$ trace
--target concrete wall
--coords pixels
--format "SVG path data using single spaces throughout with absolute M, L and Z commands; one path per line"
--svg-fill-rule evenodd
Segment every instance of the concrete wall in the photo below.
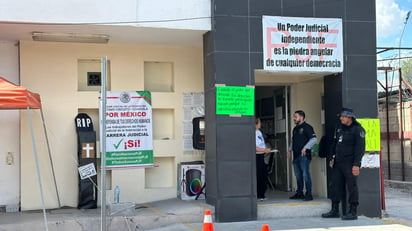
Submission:
M 392 133 L 396 133 L 400 132 L 400 105 L 398 104 L 389 104 L 388 110 L 389 118 L 389 132 Z M 411 103 L 406 101 L 403 105 L 403 129 L 407 134 L 412 131 L 411 126 L 412 123 L 411 118 Z M 379 113 L 381 132 L 386 134 L 387 130 L 387 122 L 386 107 L 384 104 L 380 104 L 382 105 L 379 105 Z
M 101 1 L 97 0 L 83 1 L 49 1 L 39 0 L 29 1 L 23 0 L 21 1 L 3 1 L 0 5 L 0 21 L 36 22 L 49 23 L 102 23 L 107 24 L 119 22 L 131 22 L 132 24 L 147 27 L 160 27 L 186 29 L 195 29 L 208 30 L 210 27 L 210 0 L 198 0 L 194 1 L 174 0 L 124 0 L 120 2 L 115 0 L 107 0 Z M 156 23 L 152 21 L 158 21 L 167 20 L 167 22 Z M 180 19 L 194 19 L 192 20 L 178 20 Z
M 380 128 L 382 136 L 381 142 L 382 152 L 382 164 L 385 176 L 385 179 L 396 180 L 402 181 L 402 175 L 404 175 L 405 181 L 412 181 L 412 160 L 411 137 L 412 133 L 411 124 L 411 113 L 410 102 L 405 102 L 403 105 L 403 118 L 404 138 L 403 147 L 404 173 L 402 171 L 402 154 L 400 136 L 400 104 L 390 104 L 388 109 L 389 119 L 389 129 L 390 139 L 388 145 L 387 124 L 386 105 L 379 105 L 379 116 L 381 124 Z
M 125 91 L 144 90 L 144 61 L 173 62 L 173 78 L 174 90 L 170 92 L 152 92 L 154 138 L 160 132 L 164 132 L 161 128 L 171 128 L 166 132 L 173 135 L 169 140 L 154 139 L 154 146 L 155 163 L 160 167 L 148 169 L 114 170 L 109 173 L 110 181 L 108 185 L 108 201 L 112 201 L 113 196 L 112 191 L 115 185 L 119 185 L 121 190 L 121 201 L 127 201 L 139 203 L 176 197 L 176 167 L 178 162 L 185 161 L 197 160 L 203 157 L 200 151 L 183 152 L 183 123 L 182 92 L 203 92 L 203 77 L 202 48 L 154 46 L 126 45 L 116 44 L 105 45 L 56 43 L 21 41 L 20 49 L 21 77 L 22 84 L 35 92 L 40 93 L 42 100 L 45 119 L 50 142 L 58 187 L 62 206 L 77 206 L 78 189 L 77 166 L 77 146 L 74 119 L 80 110 L 97 113 L 99 92 L 95 91 L 78 91 L 78 59 L 98 59 L 107 56 L 110 63 L 110 73 L 111 91 Z M 35 172 L 35 168 L 27 119 L 27 113 L 23 111 L 21 121 L 21 153 L 22 157 L 21 178 L 21 196 L 22 210 L 41 209 L 41 203 L 39 189 Z M 56 208 L 57 202 L 43 132 L 41 126 L 39 112 L 32 112 L 39 154 L 41 172 L 45 194 L 47 208 Z M 94 119 L 94 128 L 98 127 L 98 121 Z M 165 120 L 156 119 L 166 115 Z
M 404 140 L 404 174 L 402 171 L 401 146 L 401 143 L 399 139 L 395 139 L 390 141 L 390 178 L 389 175 L 389 164 L 387 151 L 386 144 L 386 138 L 381 141 L 384 142 L 382 154 L 382 165 L 384 173 L 386 179 L 402 181 L 402 175 L 403 173 L 406 181 L 412 182 L 412 157 L 411 140 Z
M 0 207 L 4 205 L 19 205 L 20 182 L 20 146 L 19 137 L 20 115 L 19 110 L 0 110 L 0 138 L 0 164 Z M 16 84 L 19 84 L 19 63 L 18 46 L 16 43 L 0 41 L 0 76 Z M 6 161 L 6 157 L 10 151 L 14 161 L 9 165 Z

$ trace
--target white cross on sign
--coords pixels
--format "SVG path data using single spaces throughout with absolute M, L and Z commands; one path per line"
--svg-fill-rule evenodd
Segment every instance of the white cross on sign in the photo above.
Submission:
M 94 158 L 94 143 L 82 143 L 82 158 Z

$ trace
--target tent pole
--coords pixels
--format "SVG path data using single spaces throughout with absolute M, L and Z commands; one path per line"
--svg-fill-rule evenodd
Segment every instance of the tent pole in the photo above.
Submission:
M 35 159 L 37 174 L 40 191 L 42 203 L 44 220 L 45 230 L 48 231 L 47 218 L 46 214 L 44 198 L 42 185 L 40 171 L 38 157 L 37 153 L 37 149 L 34 138 L 34 134 L 32 121 L 29 107 L 27 107 L 28 118 L 30 127 L 32 142 Z
M 51 165 L 53 178 L 58 202 L 58 207 L 61 208 L 60 198 L 59 196 L 56 179 L 55 174 L 53 161 L 52 159 L 50 146 L 45 123 L 44 116 L 42 109 L 40 107 L 41 116 L 44 130 L 45 134 L 46 141 L 48 150 L 48 153 Z

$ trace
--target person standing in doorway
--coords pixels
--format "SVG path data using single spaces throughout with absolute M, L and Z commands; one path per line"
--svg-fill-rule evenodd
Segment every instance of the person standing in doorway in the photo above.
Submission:
M 357 181 L 357 177 L 360 172 L 361 160 L 365 150 L 365 131 L 360 124 L 356 120 L 355 112 L 349 108 L 343 108 L 339 115 L 339 118 L 341 123 L 337 129 L 335 135 L 334 150 L 333 155 L 328 165 L 332 168 L 331 189 L 332 210 L 327 213 L 322 214 L 323 218 L 339 218 L 339 201 L 341 200 L 343 192 L 347 188 L 349 195 L 349 213 L 343 215 L 341 220 L 353 220 L 357 219 L 357 207 L 359 203 L 359 199 Z M 344 214 L 347 211 L 343 211 Z
M 260 132 L 261 126 L 261 120 L 257 117 L 255 121 L 256 131 L 256 165 L 257 187 L 257 196 L 258 200 L 262 201 L 266 199 L 265 194 L 267 183 L 267 169 L 264 160 L 264 155 L 265 153 L 269 153 L 271 150 L 267 148 L 266 147 L 263 135 L 261 131 Z
M 293 119 L 296 126 L 294 128 L 292 132 L 292 141 L 289 147 L 287 155 L 289 159 L 293 152 L 293 166 L 296 179 L 297 183 L 297 190 L 295 194 L 288 199 L 302 199 L 306 201 L 313 200 L 312 191 L 312 185 L 310 173 L 311 151 L 312 146 L 317 142 L 317 138 L 312 126 L 305 122 L 305 114 L 303 110 L 298 110 L 294 112 Z M 303 193 L 304 183 L 306 187 L 306 194 Z

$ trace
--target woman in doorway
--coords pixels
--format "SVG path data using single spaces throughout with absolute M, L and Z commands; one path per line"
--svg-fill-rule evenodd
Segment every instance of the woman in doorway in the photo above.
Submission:
M 262 201 L 266 199 L 265 196 L 267 175 L 267 171 L 266 166 L 264 160 L 264 154 L 270 152 L 270 149 L 266 148 L 265 143 L 262 132 L 260 130 L 261 126 L 261 122 L 259 118 L 256 118 L 255 122 L 256 130 L 256 165 L 257 187 L 257 196 L 258 200 Z

